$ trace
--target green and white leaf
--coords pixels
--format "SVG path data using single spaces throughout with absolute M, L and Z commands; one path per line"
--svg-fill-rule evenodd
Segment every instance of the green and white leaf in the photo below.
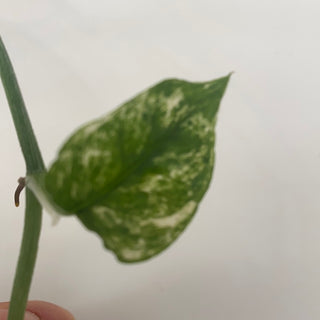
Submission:
M 204 83 L 192 83 L 176 79 L 166 80 L 141 93 L 107 116 L 89 123 L 76 131 L 64 145 L 44 178 L 44 187 L 52 202 L 66 214 L 75 214 L 87 228 L 95 232 L 101 237 L 106 248 L 112 250 L 121 261 L 130 262 L 145 260 L 159 253 L 167 247 L 180 235 L 192 218 L 210 183 L 214 162 L 215 126 L 218 108 L 230 76 Z

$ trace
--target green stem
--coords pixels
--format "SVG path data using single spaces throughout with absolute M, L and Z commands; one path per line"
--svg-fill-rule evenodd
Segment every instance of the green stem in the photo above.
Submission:
M 42 208 L 38 201 L 30 189 L 26 188 L 26 203 L 24 227 L 23 234 L 17 266 L 11 296 L 8 320 L 23 320 L 32 278 L 34 268 L 37 254 L 38 244 L 41 228 Z
M 20 251 L 11 297 L 9 311 L 8 320 L 23 320 L 34 268 L 37 254 L 38 244 L 41 228 L 42 212 L 42 208 L 35 196 L 28 188 L 26 191 L 26 205 L 24 227 Z M 13 68 L 5 47 L 0 36 L 0 74 L 7 98 L 20 144 L 26 163 L 27 175 L 31 175 L 45 171 L 45 167 L 29 118 L 19 87 Z
M 5 47 L 0 36 L 0 73 L 3 84 L 9 105 L 22 151 L 25 159 L 27 170 L 27 174 L 37 173 L 45 170 L 45 167 L 42 158 L 31 124 L 17 80 L 10 60 Z

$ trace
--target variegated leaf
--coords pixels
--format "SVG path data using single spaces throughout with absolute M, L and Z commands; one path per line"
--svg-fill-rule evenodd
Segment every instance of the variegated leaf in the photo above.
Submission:
M 214 130 L 218 108 L 229 79 L 228 76 L 214 81 L 202 83 L 192 83 L 176 79 L 166 80 L 143 92 L 124 104 L 111 114 L 87 124 L 74 133 L 62 148 L 56 160 L 51 167 L 45 177 L 45 187 L 53 202 L 67 214 L 76 214 L 86 227 L 100 235 L 106 248 L 113 250 L 120 261 L 133 262 L 148 259 L 165 249 L 180 235 L 192 218 L 210 183 L 214 162 L 214 147 L 215 137 Z

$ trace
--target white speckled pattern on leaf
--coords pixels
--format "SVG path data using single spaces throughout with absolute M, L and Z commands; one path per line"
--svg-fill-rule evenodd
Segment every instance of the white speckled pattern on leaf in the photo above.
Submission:
M 214 162 L 214 147 L 215 139 L 214 130 L 218 108 L 230 76 L 204 83 L 192 83 L 176 79 L 166 80 L 143 92 L 124 104 L 111 114 L 88 124 L 76 131 L 60 150 L 58 157 L 49 170 L 45 178 L 45 188 L 55 204 L 63 209 L 65 213 L 76 214 L 86 227 L 100 235 L 106 248 L 115 252 L 120 261 L 131 262 L 145 260 L 157 254 L 167 247 L 179 236 L 191 219 L 210 183 Z

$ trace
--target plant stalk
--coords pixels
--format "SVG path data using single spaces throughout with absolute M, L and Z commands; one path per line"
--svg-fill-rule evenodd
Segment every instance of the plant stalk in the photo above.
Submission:
M 8 320 L 23 320 L 36 259 L 41 228 L 42 214 L 42 208 L 32 191 L 26 188 L 26 204 L 24 226 L 22 239 L 18 261 L 12 290 L 9 311 Z M 0 74 L 12 116 L 19 141 L 25 161 L 27 174 L 28 176 L 45 171 L 45 167 L 29 118 L 23 99 L 11 62 L 5 47 L 0 36 Z

